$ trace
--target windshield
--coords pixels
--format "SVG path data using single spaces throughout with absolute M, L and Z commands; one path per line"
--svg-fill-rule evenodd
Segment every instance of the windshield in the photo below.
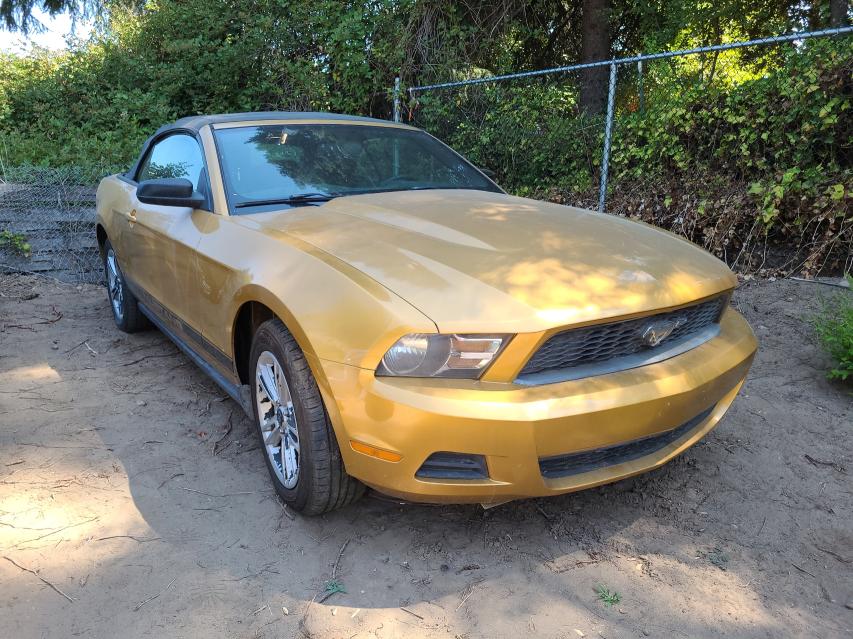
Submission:
M 421 131 L 381 126 L 338 124 L 288 124 L 228 128 L 215 131 L 218 150 L 231 205 L 243 212 L 251 212 L 280 203 L 295 204 L 321 201 L 324 194 L 331 197 L 388 191 L 428 189 L 470 189 L 500 192 L 498 188 L 471 165 L 446 146 Z

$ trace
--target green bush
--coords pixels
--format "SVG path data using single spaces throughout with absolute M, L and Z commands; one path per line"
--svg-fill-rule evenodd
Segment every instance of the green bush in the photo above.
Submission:
M 833 363 L 831 368 L 827 375 L 831 379 L 836 379 L 844 381 L 853 381 L 853 290 L 841 292 L 825 303 L 821 313 L 815 320 L 815 327 L 820 340 L 824 348 L 831 358 Z M 847 275 L 847 281 L 853 288 L 853 277 Z
M 418 82 L 518 70 L 510 31 L 494 39 L 492 55 L 467 62 L 460 44 L 480 37 L 476 29 L 450 29 L 435 38 L 442 55 L 422 61 L 416 17 L 432 15 L 431 3 L 402 0 L 393 2 L 343 3 L 332 0 L 255 0 L 250 4 L 220 0 L 146 0 L 137 14 L 112 2 L 109 18 L 91 40 L 64 52 L 37 51 L 25 57 L 0 53 L 0 173 L 17 166 L 78 167 L 86 174 L 124 169 L 132 163 L 143 140 L 162 124 L 189 114 L 274 109 L 319 110 L 387 116 L 389 86 L 398 72 L 405 78 L 419 68 Z M 607 209 L 611 212 L 641 219 L 690 238 L 736 267 L 751 271 L 840 271 L 853 245 L 853 82 L 853 37 L 838 37 L 722 54 L 719 58 L 694 56 L 647 63 L 644 74 L 644 109 L 640 109 L 634 65 L 619 68 Z M 416 94 L 404 107 L 406 120 L 437 135 L 481 166 L 495 170 L 500 184 L 515 194 L 586 206 L 596 204 L 604 129 L 602 116 L 579 113 L 578 75 L 558 75 Z M 434 3 L 458 12 L 464 3 Z
M 702 245 L 732 265 L 745 270 L 838 272 L 853 245 L 853 163 L 850 141 L 853 136 L 853 37 L 806 42 L 802 47 L 777 50 L 770 66 L 753 68 L 731 57 L 726 75 L 718 71 L 715 80 L 693 78 L 691 71 L 661 63 L 648 64 L 645 86 L 646 109 L 639 110 L 636 89 L 625 66 L 620 76 L 610 167 L 607 211 L 633 217 L 670 229 Z M 487 84 L 421 94 L 412 106 L 415 124 L 433 132 L 480 165 L 497 171 L 500 184 L 517 194 L 588 206 L 596 202 L 604 128 L 602 116 L 588 117 L 577 114 L 577 86 L 570 77 L 557 80 Z
M 9 246 L 16 253 L 24 257 L 29 257 L 31 254 L 31 247 L 24 235 L 19 233 L 14 233 L 8 230 L 4 229 L 0 231 L 0 248 Z

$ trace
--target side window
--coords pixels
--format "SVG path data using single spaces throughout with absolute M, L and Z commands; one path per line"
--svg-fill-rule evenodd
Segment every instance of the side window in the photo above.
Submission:
M 206 175 L 202 154 L 198 143 L 193 137 L 183 134 L 174 134 L 163 139 L 155 144 L 141 165 L 137 177 L 137 181 L 162 178 L 185 178 L 191 181 L 195 189 L 203 193 L 207 192 Z

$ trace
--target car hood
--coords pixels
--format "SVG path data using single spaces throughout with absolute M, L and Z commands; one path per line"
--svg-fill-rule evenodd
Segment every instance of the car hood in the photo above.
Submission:
M 496 193 L 468 190 L 425 190 L 340 197 L 322 205 L 248 216 L 264 233 L 293 235 L 352 265 L 409 302 L 434 321 L 442 332 L 528 332 L 681 305 L 734 287 L 737 279 L 723 263 L 686 240 L 644 224 L 585 210 Z

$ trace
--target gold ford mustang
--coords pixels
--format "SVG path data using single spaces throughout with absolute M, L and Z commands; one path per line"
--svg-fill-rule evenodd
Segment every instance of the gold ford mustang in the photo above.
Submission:
M 747 322 L 728 304 L 736 279 L 724 264 L 684 239 L 627 219 L 507 195 L 481 171 L 424 131 L 379 120 L 317 113 L 248 113 L 185 118 L 161 129 L 147 141 L 135 166 L 127 173 L 104 178 L 97 192 L 97 237 L 104 261 L 112 312 L 119 329 L 132 333 L 153 322 L 253 417 L 275 489 L 289 506 L 308 514 L 321 513 L 354 501 L 367 485 L 392 496 L 415 501 L 495 504 L 521 497 L 555 495 L 599 485 L 659 467 L 701 439 L 718 423 L 740 389 L 757 348 Z

